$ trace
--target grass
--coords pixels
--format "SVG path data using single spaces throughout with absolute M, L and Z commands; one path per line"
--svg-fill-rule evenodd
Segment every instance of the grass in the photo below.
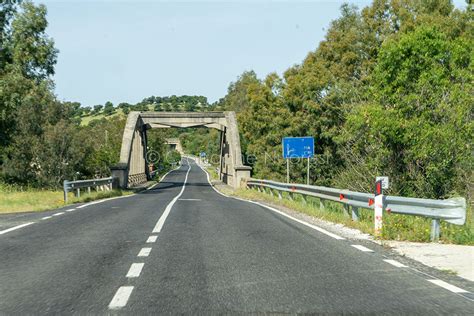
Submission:
M 64 206 L 63 195 L 63 191 L 53 190 L 41 190 L 29 188 L 21 188 L 9 186 L 0 186 L 0 214 L 42 211 L 49 210 Z M 81 191 L 81 197 L 76 198 L 71 191 L 68 194 L 68 204 L 83 202 L 89 202 L 95 200 L 118 196 L 133 194 L 129 191 L 113 190 L 111 191 L 106 191 L 92 192 L 89 194 Z
M 210 179 L 213 180 L 219 180 L 219 176 L 215 167 L 213 166 L 209 167 L 206 168 L 206 169 L 210 175 Z
M 319 199 L 315 198 L 309 197 L 304 201 L 301 195 L 295 194 L 293 200 L 289 199 L 289 193 L 282 192 L 283 199 L 271 195 L 268 191 L 265 193 L 247 189 L 240 189 L 235 191 L 234 195 L 248 199 L 264 201 L 276 205 L 281 205 L 286 207 L 327 221 L 344 224 L 345 226 L 358 229 L 363 232 L 373 235 L 373 211 L 364 209 L 359 209 L 359 221 L 352 221 L 350 214 L 346 213 L 342 205 L 338 203 L 327 201 L 324 204 L 324 209 L 320 209 Z M 384 213 L 383 222 L 383 227 L 381 239 L 386 240 L 398 240 L 424 242 L 430 242 L 430 233 L 431 223 L 430 219 L 413 216 L 405 216 L 398 214 L 392 214 Z M 441 221 L 441 231 L 440 242 L 467 245 L 474 245 L 474 226 L 472 210 L 470 208 L 467 213 L 467 221 L 465 225 L 461 226 L 454 225 Z
M 91 121 L 95 120 L 99 120 L 103 118 L 111 118 L 117 116 L 128 116 L 122 111 L 124 110 L 116 108 L 115 112 L 112 114 L 107 116 L 101 111 L 100 113 L 94 114 L 85 115 L 81 117 L 81 125 L 83 126 L 87 126 Z M 153 111 L 154 110 L 154 106 L 152 105 L 148 105 L 148 109 L 149 111 Z
M 94 120 L 99 120 L 103 118 L 111 118 L 117 116 L 125 116 L 125 115 L 121 109 L 117 109 L 114 113 L 108 116 L 107 116 L 102 113 L 97 114 L 93 115 L 92 114 L 81 117 L 81 124 L 82 126 L 86 126 L 89 125 L 90 122 Z

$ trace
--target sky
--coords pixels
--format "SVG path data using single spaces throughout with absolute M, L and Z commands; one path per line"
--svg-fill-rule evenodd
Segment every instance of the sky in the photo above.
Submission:
M 115 105 L 121 102 L 136 103 L 149 96 L 186 95 L 203 95 L 213 102 L 224 96 L 230 83 L 246 70 L 254 70 L 261 79 L 271 72 L 282 73 L 291 66 L 302 62 L 306 55 L 317 48 L 319 42 L 323 39 L 330 22 L 339 16 L 339 8 L 344 1 L 284 1 L 242 0 L 237 2 L 221 1 L 104 1 L 84 0 L 80 1 L 34 0 L 48 7 L 48 35 L 53 38 L 59 53 L 55 77 L 55 92 L 60 100 L 80 102 L 85 107 L 112 101 Z M 347 1 L 355 4 L 360 8 L 370 4 L 370 0 Z M 462 5 L 463 1 L 459 0 L 455 4 Z

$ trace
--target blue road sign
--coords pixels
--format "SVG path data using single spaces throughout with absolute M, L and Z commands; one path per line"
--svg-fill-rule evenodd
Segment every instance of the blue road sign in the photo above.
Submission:
M 285 137 L 282 141 L 283 158 L 312 158 L 314 155 L 314 137 Z

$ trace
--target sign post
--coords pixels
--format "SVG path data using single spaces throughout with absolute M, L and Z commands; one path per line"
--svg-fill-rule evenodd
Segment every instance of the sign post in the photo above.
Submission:
M 377 181 L 376 180 L 375 189 L 374 210 L 374 234 L 375 236 L 379 236 L 381 235 L 383 222 L 382 220 L 383 212 L 383 205 L 384 201 L 383 196 L 383 180 L 381 179 Z
M 287 164 L 287 183 L 289 183 L 289 158 L 286 159 L 287 163 L 286 166 Z
M 314 137 L 284 137 L 282 141 L 282 150 L 283 158 L 287 160 L 287 183 L 291 182 L 290 181 L 289 170 L 289 159 L 294 158 L 307 158 L 307 182 L 309 185 L 310 173 L 310 160 L 314 155 Z
M 308 156 L 307 161 L 307 185 L 311 184 L 310 183 L 310 159 Z

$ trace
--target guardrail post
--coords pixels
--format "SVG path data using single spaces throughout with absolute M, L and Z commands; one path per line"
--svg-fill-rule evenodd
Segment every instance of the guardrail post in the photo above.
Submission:
M 67 185 L 68 181 L 66 180 L 64 180 L 63 183 L 64 199 L 64 203 L 67 203 L 68 201 L 68 190 Z
M 438 219 L 434 219 L 432 220 L 431 229 L 431 234 L 430 239 L 432 242 L 436 242 L 439 240 L 440 234 L 440 220 Z
M 303 204 L 307 205 L 305 204 L 307 204 L 307 200 L 305 195 L 303 194 L 301 194 Z
M 76 197 L 80 197 L 80 188 L 77 188 L 76 191 Z
M 344 214 L 344 216 L 349 217 L 349 209 L 351 207 L 347 204 L 343 204 Z
M 323 199 L 319 199 L 320 205 L 320 210 L 324 210 L 325 208 L 325 203 Z
M 293 193 L 291 192 L 289 192 L 288 195 L 290 200 L 293 201 L 294 199 Z
M 282 193 L 281 192 L 277 190 L 278 193 L 278 197 L 281 201 L 282 197 Z
M 359 208 L 354 206 L 351 207 L 352 215 L 352 220 L 354 221 L 358 221 L 359 219 Z
M 87 193 L 90 194 L 91 194 L 91 188 L 89 187 L 87 187 Z

